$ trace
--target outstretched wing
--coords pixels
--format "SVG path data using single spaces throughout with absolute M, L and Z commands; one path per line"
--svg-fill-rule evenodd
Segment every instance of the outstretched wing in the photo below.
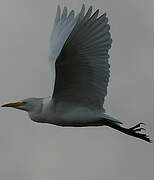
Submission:
M 104 101 L 104 99 L 107 94 L 107 87 L 109 79 L 109 68 L 108 59 L 109 57 L 108 52 L 111 46 L 112 41 L 109 31 L 110 27 L 105 13 L 98 18 L 99 9 L 91 16 L 92 12 L 92 7 L 89 8 L 85 15 L 85 7 L 83 4 L 81 11 L 77 17 L 76 20 L 74 19 L 75 24 L 71 30 L 63 46 L 61 50 L 57 50 L 58 54 L 57 54 L 55 66 L 56 72 L 55 85 L 53 94 L 53 98 L 57 101 L 65 101 L 96 109 L 102 108 Z M 62 21 L 62 16 L 59 21 Z M 68 18 L 66 14 L 65 19 Z
M 67 7 L 64 7 L 63 11 L 61 14 L 61 9 L 59 5 L 58 4 L 56 16 L 53 28 L 50 39 L 49 54 L 49 61 L 53 61 L 55 62 L 63 47 L 68 37 L 72 31 L 78 19 L 78 16 L 75 16 L 74 10 L 72 10 L 68 15 L 68 12 Z
M 53 28 L 50 39 L 49 46 L 49 61 L 51 69 L 51 79 L 52 77 L 51 85 L 51 94 L 53 94 L 55 82 L 55 64 L 56 60 L 58 57 L 68 37 L 72 31 L 74 27 L 77 22 L 78 18 L 79 15 L 75 16 L 75 12 L 72 9 L 68 15 L 67 7 L 64 7 L 63 11 L 61 14 L 61 9 L 59 5 L 58 4 L 57 11 L 55 19 Z

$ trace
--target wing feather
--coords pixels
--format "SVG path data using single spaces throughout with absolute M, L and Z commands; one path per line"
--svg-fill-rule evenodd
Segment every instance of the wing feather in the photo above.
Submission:
M 64 7 L 63 12 L 61 17 L 61 21 L 62 23 L 66 20 L 67 16 L 67 7 Z
M 59 5 L 57 7 L 57 11 L 55 21 L 54 26 L 56 26 L 60 20 L 61 9 Z
M 62 44 L 57 51 L 57 54 L 53 56 L 51 53 L 53 59 L 56 60 L 55 66 L 56 72 L 55 86 L 54 88 L 53 97 L 55 101 L 66 101 L 88 107 L 98 109 L 103 107 L 104 99 L 107 94 L 107 88 L 110 75 L 110 71 L 109 70 L 110 66 L 108 62 L 109 55 L 108 52 L 111 47 L 112 39 L 111 41 L 110 27 L 108 23 L 108 19 L 105 13 L 99 17 L 98 16 L 99 10 L 96 10 L 92 16 L 92 5 L 85 14 L 85 5 L 83 4 L 82 8 L 79 14 L 74 18 L 74 11 L 71 11 L 67 18 L 66 8 L 63 11 L 62 16 L 59 21 L 60 12 L 59 8 L 57 9 L 56 22 L 59 22 L 55 25 L 58 27 L 56 31 L 62 28 L 58 35 L 61 39 Z M 65 22 L 65 27 L 58 26 L 61 21 Z M 69 25 L 72 23 L 74 25 Z
M 49 61 L 51 61 L 55 62 L 57 58 L 60 53 L 61 49 L 62 49 L 65 42 L 72 31 L 74 27 L 77 22 L 79 15 L 75 16 L 75 14 L 73 10 L 70 12 L 68 16 L 67 15 L 67 7 L 64 7 L 62 14 L 61 16 L 61 9 L 59 5 L 58 4 L 57 11 L 54 24 L 51 35 L 50 39 L 49 52 Z

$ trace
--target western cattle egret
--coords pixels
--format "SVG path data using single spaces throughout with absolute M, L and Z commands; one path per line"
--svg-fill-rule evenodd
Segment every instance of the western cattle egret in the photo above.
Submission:
M 105 125 L 111 127 L 124 133 L 144 140 L 148 142 L 152 142 L 146 134 L 142 133 L 143 127 L 140 126 L 144 123 L 140 123 L 133 127 L 129 128 L 125 128 L 121 126 L 122 123 L 118 120 L 106 114 L 103 106 L 105 97 L 107 94 L 107 88 L 109 80 L 110 72 L 109 70 L 110 66 L 108 62 L 109 57 L 108 52 L 111 47 L 112 40 L 110 32 L 110 27 L 106 13 L 98 17 L 99 9 L 92 13 L 92 5 L 85 13 L 85 7 L 84 3 L 79 14 L 75 15 L 74 10 L 70 10 L 69 14 L 65 6 L 62 12 L 60 6 L 58 6 L 54 23 L 53 29 L 51 34 L 49 52 L 49 61 L 51 69 L 51 75 L 54 79 L 51 83 L 51 96 L 44 98 L 28 98 L 15 103 L 4 104 L 2 107 L 13 107 L 22 110 L 27 111 L 31 119 L 36 122 L 44 123 L 48 123 L 60 126 L 84 127 L 87 126 L 101 126 Z

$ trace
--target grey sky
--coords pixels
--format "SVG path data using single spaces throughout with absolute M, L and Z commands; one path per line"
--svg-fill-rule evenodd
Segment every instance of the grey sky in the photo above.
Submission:
M 0 79 L 1 87 L 0 100 L 1 104 L 29 97 L 41 97 L 48 96 L 50 92 L 50 70 L 48 64 L 48 42 L 53 21 L 55 16 L 57 5 L 66 6 L 74 9 L 78 12 L 83 2 L 88 6 L 93 5 L 95 9 L 100 7 L 102 14 L 105 10 L 108 15 L 111 26 L 111 30 L 113 41 L 113 45 L 110 52 L 111 76 L 105 106 L 107 112 L 130 126 L 140 121 L 147 123 L 150 128 L 152 133 L 154 133 L 154 117 L 153 113 L 154 103 L 153 99 L 154 85 L 154 73 L 153 69 L 154 63 L 154 25 L 153 21 L 154 15 L 154 1 L 136 0 L 94 0 L 89 1 L 65 0 L 58 1 L 48 0 L 0 0 L 0 7 Z M 154 172 L 154 146 L 143 141 L 128 136 L 106 127 L 96 128 L 62 128 L 46 124 L 38 124 L 31 121 L 25 112 L 12 109 L 1 109 L 0 114 L 1 119 L 0 126 L 0 179 L 5 180 L 49 180 L 53 179 L 60 180 L 118 180 L 153 180 Z

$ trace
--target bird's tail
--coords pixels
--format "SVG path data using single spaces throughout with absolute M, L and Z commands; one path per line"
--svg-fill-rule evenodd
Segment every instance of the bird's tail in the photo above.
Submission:
M 117 119 L 110 116 L 111 115 L 103 114 L 104 119 L 105 119 L 114 123 L 119 124 L 124 124 L 118 120 Z

